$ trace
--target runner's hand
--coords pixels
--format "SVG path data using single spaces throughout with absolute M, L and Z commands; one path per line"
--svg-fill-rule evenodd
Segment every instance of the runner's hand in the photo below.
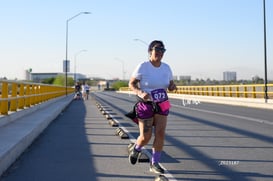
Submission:
M 173 91 L 178 89 L 177 88 L 175 84 L 170 84 L 168 88 L 169 91 Z
M 145 101 L 151 100 L 150 99 L 150 95 L 147 93 L 143 91 L 140 91 L 142 92 L 138 94 L 139 97 Z

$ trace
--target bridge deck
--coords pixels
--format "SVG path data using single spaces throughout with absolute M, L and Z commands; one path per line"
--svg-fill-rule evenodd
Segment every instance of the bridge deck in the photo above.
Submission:
M 98 101 L 111 111 L 122 127 L 128 130 L 130 137 L 136 138 L 138 134 L 137 126 L 122 115 L 130 110 L 136 99 L 129 94 L 120 94 L 113 92 L 96 92 L 88 101 L 74 101 L 65 109 L 66 104 L 70 103 L 71 97 L 61 100 L 33 113 L 25 120 L 17 120 L 17 128 L 8 130 L 9 136 L 3 136 L 6 128 L 14 123 L 0 127 L 0 154 L 3 150 L 2 143 L 14 141 L 16 133 L 27 125 L 32 125 L 36 122 L 46 118 L 54 120 L 42 133 L 24 153 L 1 177 L 0 181 L 10 181 L 25 180 L 29 181 L 68 180 L 88 180 L 101 181 L 130 180 L 139 181 L 154 180 L 156 176 L 149 172 L 149 164 L 145 162 L 132 165 L 128 163 L 127 146 L 133 140 L 123 139 L 115 135 L 118 127 L 112 127 L 109 122 L 99 110 L 96 104 Z M 178 99 L 171 99 L 172 109 L 169 118 L 162 161 L 163 165 L 168 171 L 165 176 L 171 181 L 184 180 L 272 180 L 273 151 L 272 118 L 273 114 L 271 110 L 209 103 L 204 102 L 200 99 L 201 103 L 196 106 L 195 101 L 185 101 L 186 105 Z M 57 117 L 52 119 L 58 110 L 63 110 Z M 0 157 L 0 168 L 5 160 Z M 148 143 L 147 149 L 151 149 L 151 143 Z M 26 140 L 17 145 L 22 145 Z
M 107 181 L 112 180 L 154 180 L 155 175 L 147 171 L 149 167 L 148 163 L 141 163 L 134 166 L 130 165 L 128 161 L 127 147 L 130 142 L 128 139 L 122 139 L 114 134 L 117 128 L 109 125 L 108 120 L 101 113 L 95 104 L 95 100 L 92 98 L 86 101 L 73 101 L 49 126 L 34 142 L 18 160 L 3 174 L 2 181 L 20 180 L 22 179 L 30 181 L 33 180 L 45 181 L 54 180 L 79 180 L 83 181 L 98 180 L 103 180 Z

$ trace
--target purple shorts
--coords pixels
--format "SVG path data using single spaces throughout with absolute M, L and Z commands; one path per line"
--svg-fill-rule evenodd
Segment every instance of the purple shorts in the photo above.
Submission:
M 169 114 L 169 109 L 168 109 L 164 111 L 158 110 L 160 111 L 155 112 L 153 108 L 153 105 L 150 103 L 142 102 L 138 102 L 140 103 L 137 103 L 136 109 L 136 113 L 137 117 L 141 119 L 146 119 L 151 118 L 155 115 L 153 114 L 158 114 L 166 116 Z

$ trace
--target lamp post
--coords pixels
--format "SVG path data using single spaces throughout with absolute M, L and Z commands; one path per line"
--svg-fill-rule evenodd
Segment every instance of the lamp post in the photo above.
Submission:
M 137 41 L 138 41 L 142 43 L 143 44 L 148 47 L 149 45 L 147 42 L 137 38 L 132 40 Z M 148 59 L 150 59 L 150 54 L 148 52 Z
M 89 12 L 81 12 L 79 13 L 68 19 L 67 18 L 66 25 L 66 48 L 65 63 L 65 80 L 66 94 L 67 97 L 67 74 L 68 70 L 66 69 L 68 69 L 67 64 L 68 66 L 68 59 L 67 61 L 68 57 L 68 25 L 69 21 L 70 21 L 75 18 L 82 14 L 92 14 Z
M 83 52 L 86 52 L 88 50 L 81 50 L 75 54 L 74 57 L 74 82 L 76 85 L 77 79 L 76 73 L 77 75 L 76 70 L 76 59 L 79 54 Z
M 267 82 L 267 53 L 266 38 L 266 11 L 265 0 L 263 0 L 263 14 L 264 30 L 264 68 L 265 72 L 264 70 L 265 75 L 264 86 L 264 93 L 265 103 L 267 103 L 268 97 L 267 89 L 268 91 Z
M 148 43 L 140 39 L 136 39 L 138 38 L 132 40 L 137 41 L 138 41 L 146 45 L 147 47 L 148 45 Z
M 124 61 L 122 59 L 116 58 L 114 59 L 120 62 L 121 62 L 122 66 L 122 72 L 123 80 L 125 80 L 125 73 L 126 73 L 124 69 Z

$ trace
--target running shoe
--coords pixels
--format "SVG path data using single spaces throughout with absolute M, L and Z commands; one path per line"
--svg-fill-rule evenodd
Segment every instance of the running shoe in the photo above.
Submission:
M 150 172 L 153 172 L 159 174 L 163 174 L 164 173 L 164 169 L 158 164 L 160 163 L 152 163 L 154 164 L 150 164 Z
M 138 151 L 134 148 L 133 148 L 129 155 L 129 162 L 134 165 L 137 161 L 140 153 L 140 151 Z

